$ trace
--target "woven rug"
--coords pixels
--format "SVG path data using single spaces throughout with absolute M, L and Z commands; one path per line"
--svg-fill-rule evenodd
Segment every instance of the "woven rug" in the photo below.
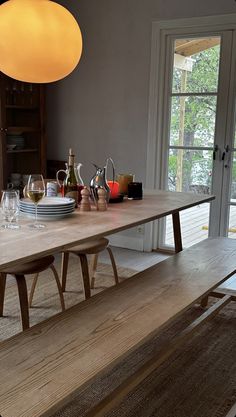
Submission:
M 236 303 L 231 303 L 210 322 L 203 325 L 202 329 L 196 333 L 192 340 L 179 349 L 157 370 L 150 376 L 136 389 L 128 395 L 118 407 L 105 416 L 110 417 L 225 417 L 236 401 Z M 144 361 L 150 358 L 155 351 L 161 349 L 165 343 L 201 313 L 202 309 L 197 306 L 186 313 L 172 325 L 151 341 L 135 352 L 101 379 L 97 378 L 89 388 L 79 392 L 76 398 L 69 404 L 53 415 L 53 417 L 82 417 L 90 407 L 94 405 L 107 394 L 127 376 L 134 372 Z

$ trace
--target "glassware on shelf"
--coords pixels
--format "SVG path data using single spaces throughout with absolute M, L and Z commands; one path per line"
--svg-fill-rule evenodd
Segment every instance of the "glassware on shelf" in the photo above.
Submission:
M 17 220 L 18 220 L 19 212 L 19 192 L 15 190 L 6 190 L 2 192 L 1 204 L 3 217 L 3 218 L 5 222 L 1 227 L 5 229 L 19 229 L 20 227 Z
M 29 227 L 33 228 L 40 229 L 45 227 L 45 224 L 38 223 L 37 214 L 37 212 L 38 204 L 45 195 L 45 185 L 44 180 L 42 175 L 38 174 L 33 174 L 35 175 L 30 175 L 28 182 L 26 191 L 27 195 L 32 202 L 34 203 L 35 207 L 35 221 L 34 223 L 29 225 Z

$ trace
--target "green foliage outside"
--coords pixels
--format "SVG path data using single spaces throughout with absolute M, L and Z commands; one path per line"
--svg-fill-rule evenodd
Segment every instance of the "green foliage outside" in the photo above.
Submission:
M 220 46 L 216 46 L 196 54 L 191 57 L 193 61 L 192 71 L 187 73 L 187 78 L 184 92 L 197 94 L 193 96 L 186 96 L 184 99 L 177 95 L 172 97 L 171 123 L 170 134 L 170 145 L 175 146 L 181 145 L 189 147 L 213 147 L 214 139 L 216 108 L 216 96 L 207 94 L 203 96 L 196 95 L 199 93 L 213 93 L 217 92 L 218 86 L 218 70 L 219 64 Z M 191 184 L 202 184 L 210 187 L 211 181 L 212 157 L 212 151 L 200 150 L 190 151 L 192 150 L 183 151 L 182 187 L 182 191 L 189 191 Z M 170 149 L 169 162 L 169 189 L 176 190 L 176 183 L 178 150 L 174 149 Z M 181 84 L 182 70 L 174 68 L 173 79 L 172 92 L 178 94 L 181 90 Z M 185 112 L 184 115 L 184 124 L 183 143 L 180 143 L 180 122 L 181 100 L 184 101 Z

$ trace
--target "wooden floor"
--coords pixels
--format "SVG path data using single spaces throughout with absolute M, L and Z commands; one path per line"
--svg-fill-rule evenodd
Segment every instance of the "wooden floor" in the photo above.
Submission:
M 183 245 L 186 248 L 195 244 L 208 237 L 208 229 L 210 204 L 206 203 L 191 208 L 183 211 L 180 214 Z M 236 239 L 236 207 L 231 206 L 230 213 L 230 218 L 228 236 L 230 238 Z M 166 245 L 174 245 L 172 223 L 172 217 L 168 215 L 166 223 Z
M 167 258 L 169 256 L 166 254 L 154 252 L 142 252 L 116 247 L 112 247 L 112 249 L 117 265 L 121 266 L 122 268 L 126 268 L 134 270 L 138 272 L 143 270 Z M 109 257 L 107 251 L 105 251 L 99 254 L 99 261 L 105 264 L 109 264 L 110 262 Z

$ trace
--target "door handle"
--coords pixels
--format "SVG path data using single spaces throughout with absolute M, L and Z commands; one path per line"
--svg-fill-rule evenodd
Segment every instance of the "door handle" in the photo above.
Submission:
M 216 154 L 219 149 L 217 144 L 216 146 L 215 144 L 213 152 L 213 160 L 216 160 Z
M 224 161 L 227 155 L 227 160 L 224 166 L 226 168 L 228 168 L 229 164 L 229 160 L 230 156 L 229 154 L 230 150 L 229 145 L 226 145 L 224 149 L 224 152 L 222 154 L 222 161 Z
M 225 159 L 226 154 L 229 152 L 229 147 L 230 146 L 226 145 L 222 154 L 222 161 L 226 160 Z

